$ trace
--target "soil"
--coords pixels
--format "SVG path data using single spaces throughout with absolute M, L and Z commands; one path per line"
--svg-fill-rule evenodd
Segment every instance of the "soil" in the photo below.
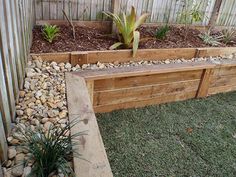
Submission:
M 33 40 L 31 50 L 32 53 L 39 53 L 62 52 L 80 51 L 103 50 L 108 50 L 111 45 L 118 41 L 117 37 L 105 33 L 96 29 L 85 27 L 75 27 L 76 34 L 76 38 L 74 41 L 71 29 L 69 26 L 61 25 L 60 28 L 60 34 L 51 44 L 45 40 L 42 34 L 42 26 L 36 26 L 33 30 Z M 190 29 L 188 33 L 187 41 L 185 41 L 185 28 L 181 27 L 175 27 L 171 26 L 169 31 L 165 39 L 161 40 L 154 38 L 157 27 L 141 27 L 139 30 L 141 34 L 141 39 L 142 39 L 140 43 L 139 48 L 145 49 L 160 48 L 177 48 L 200 47 L 205 47 L 209 46 L 204 43 L 198 36 L 201 32 L 195 29 Z

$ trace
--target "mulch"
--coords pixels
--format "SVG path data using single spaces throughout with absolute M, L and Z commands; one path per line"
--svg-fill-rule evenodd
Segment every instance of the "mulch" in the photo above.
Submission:
M 105 33 L 96 29 L 85 27 L 78 27 L 80 26 L 75 27 L 76 37 L 75 41 L 73 38 L 72 32 L 70 27 L 65 25 L 60 26 L 60 34 L 51 44 L 45 40 L 42 34 L 42 26 L 36 26 L 33 30 L 33 40 L 31 50 L 32 53 L 41 53 L 62 52 L 81 51 L 104 50 L 108 50 L 111 45 L 118 41 L 117 37 Z M 177 48 L 200 47 L 205 47 L 209 46 L 204 43 L 198 36 L 201 32 L 193 28 L 189 30 L 187 40 L 185 41 L 185 27 L 177 27 L 171 26 L 169 31 L 165 39 L 161 40 L 154 38 L 157 28 L 155 27 L 141 27 L 139 30 L 141 34 L 142 39 L 140 43 L 139 48 L 144 49 L 172 48 Z

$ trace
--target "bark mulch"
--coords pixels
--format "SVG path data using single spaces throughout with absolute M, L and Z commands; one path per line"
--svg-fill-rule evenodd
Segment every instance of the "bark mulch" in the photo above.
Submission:
M 80 51 L 103 50 L 108 50 L 111 45 L 118 41 L 117 37 L 105 33 L 96 29 L 85 27 L 75 27 L 76 34 L 76 38 L 74 41 L 72 33 L 70 26 L 62 25 L 58 27 L 60 27 L 60 35 L 56 38 L 52 44 L 51 44 L 45 40 L 42 34 L 42 26 L 36 26 L 33 30 L 33 41 L 31 49 L 31 53 L 40 53 L 63 52 Z M 205 44 L 198 36 L 201 32 L 193 28 L 189 30 L 187 39 L 185 42 L 185 28 L 181 27 L 177 27 L 171 26 L 169 31 L 165 39 L 159 40 L 154 37 L 157 29 L 156 27 L 141 27 L 139 30 L 141 34 L 142 39 L 140 43 L 139 48 L 145 49 L 160 48 L 177 48 L 200 47 L 205 47 L 209 46 Z

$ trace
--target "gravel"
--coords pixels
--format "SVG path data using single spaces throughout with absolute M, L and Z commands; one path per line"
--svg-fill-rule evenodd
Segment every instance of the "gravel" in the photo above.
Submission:
M 23 89 L 19 93 L 19 99 L 16 108 L 16 120 L 13 127 L 12 134 L 7 139 L 9 146 L 8 152 L 9 156 L 9 160 L 3 164 L 6 177 L 9 173 L 13 176 L 24 176 L 30 172 L 32 164 L 29 163 L 28 166 L 18 165 L 17 168 L 11 168 L 21 160 L 26 159 L 27 153 L 20 148 L 21 136 L 17 131 L 17 127 L 30 127 L 34 130 L 36 126 L 41 126 L 46 131 L 52 125 L 64 127 L 68 122 L 68 114 L 65 83 L 65 72 L 110 68 L 114 68 L 147 65 L 158 65 L 174 63 L 180 63 L 193 62 L 206 61 L 219 62 L 226 59 L 231 59 L 235 57 L 232 55 L 224 57 L 194 58 L 190 60 L 180 59 L 173 60 L 151 61 L 129 62 L 121 64 L 119 62 L 109 63 L 85 64 L 81 66 L 77 65 L 73 68 L 70 63 L 59 63 L 42 61 L 40 57 L 35 57 L 28 62 L 28 66 L 26 70 L 26 76 Z

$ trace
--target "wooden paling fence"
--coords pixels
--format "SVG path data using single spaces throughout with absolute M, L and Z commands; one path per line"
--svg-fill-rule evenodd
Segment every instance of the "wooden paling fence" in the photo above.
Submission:
M 11 128 L 11 124 L 14 120 L 15 116 L 15 104 L 18 98 L 19 91 L 23 84 L 24 75 L 28 54 L 29 54 L 32 36 L 32 31 L 33 25 L 35 20 L 33 11 L 34 11 L 33 1 L 29 0 L 0 0 L 0 107 L 1 111 L 0 116 L 0 160 L 6 159 L 6 149 L 7 147 L 6 138 L 9 133 Z
M 130 7 L 134 6 L 137 10 L 138 15 L 145 12 L 149 12 L 150 16 L 147 22 L 152 23 L 164 23 L 168 21 L 171 23 L 181 23 L 180 15 L 184 10 L 184 0 L 34 0 L 34 5 L 36 9 L 35 14 L 37 20 L 60 20 L 64 19 L 62 12 L 62 8 L 73 20 L 86 21 L 96 21 L 107 20 L 107 19 L 102 12 L 105 11 L 113 11 L 117 13 L 130 11 Z M 201 4 L 200 5 L 199 10 L 202 12 L 204 17 L 201 23 L 195 23 L 201 25 L 207 25 L 213 22 L 220 26 L 236 26 L 236 0 L 190 0 Z

